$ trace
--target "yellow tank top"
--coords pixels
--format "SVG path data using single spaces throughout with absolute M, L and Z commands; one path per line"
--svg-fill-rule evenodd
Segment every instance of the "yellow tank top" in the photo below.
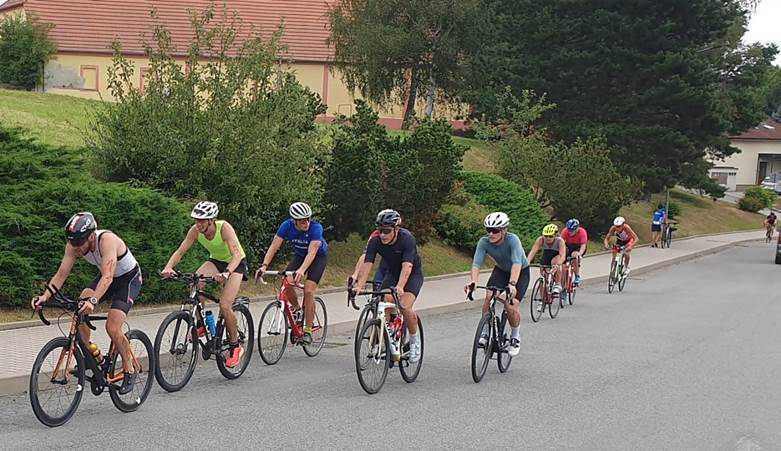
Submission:
M 198 232 L 198 241 L 203 247 L 209 251 L 210 258 L 219 261 L 227 263 L 233 259 L 229 248 L 226 242 L 222 238 L 221 231 L 225 221 L 220 220 L 215 222 L 216 231 L 213 240 L 208 240 L 203 233 Z M 246 256 L 242 246 L 239 242 L 239 246 L 242 258 Z

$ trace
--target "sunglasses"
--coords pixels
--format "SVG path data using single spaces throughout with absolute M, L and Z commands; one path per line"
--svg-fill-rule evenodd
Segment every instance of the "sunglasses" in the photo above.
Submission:
M 500 233 L 502 229 L 498 228 L 486 228 L 487 233 L 490 234 L 496 234 Z
M 379 228 L 378 231 L 380 235 L 388 235 L 392 233 L 394 229 L 392 228 Z

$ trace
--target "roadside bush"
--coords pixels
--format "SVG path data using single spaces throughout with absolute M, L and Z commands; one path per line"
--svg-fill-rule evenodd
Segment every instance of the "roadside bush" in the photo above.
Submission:
M 471 195 L 470 198 L 464 205 L 452 204 L 444 204 L 441 208 L 435 226 L 439 236 L 445 243 L 466 251 L 473 252 L 478 240 L 486 233 L 483 224 L 484 218 L 491 212 L 488 208 L 478 203 Z
M 766 189 L 761 186 L 752 186 L 747 189 L 744 193 L 744 198 L 752 198 L 757 200 L 763 206 L 754 211 L 764 208 L 770 208 L 775 200 L 777 195 L 772 191 Z
M 65 242 L 63 232 L 64 224 L 73 213 L 86 210 L 95 214 L 99 226 L 116 232 L 126 243 L 140 263 L 144 276 L 141 303 L 157 302 L 182 296 L 182 288 L 170 284 L 163 286 L 154 272 L 162 268 L 182 239 L 191 223 L 187 207 L 152 190 L 134 188 L 120 184 L 99 182 L 87 173 L 81 150 L 47 147 L 23 138 L 19 132 L 0 128 L 0 250 L 0 306 L 26 306 L 32 297 L 42 292 L 43 286 L 56 271 L 63 255 Z M 99 273 L 95 267 L 82 261 L 76 265 L 66 285 L 68 294 L 76 295 Z M 204 254 L 192 253 L 179 265 L 183 269 L 194 269 Z
M 765 203 L 760 199 L 756 197 L 744 197 L 739 200 L 738 205 L 739 209 L 746 211 L 755 213 L 762 209 L 766 207 Z
M 25 17 L 13 13 L 0 18 L 0 84 L 7 84 L 30 90 L 35 88 L 36 84 L 41 80 L 42 69 L 57 49 L 56 45 L 48 36 L 49 31 L 53 28 L 52 24 L 42 22 L 29 14 Z
M 542 230 L 548 219 L 530 191 L 516 184 L 497 175 L 471 171 L 463 171 L 461 175 L 466 191 L 475 197 L 477 201 L 491 212 L 496 211 L 502 211 L 508 214 L 511 220 L 510 230 L 520 236 L 525 249 L 529 249 Z
M 674 202 L 669 202 L 668 208 L 668 212 L 667 212 L 670 219 L 673 219 L 680 215 L 681 211 L 681 209 L 680 205 Z
M 234 225 L 250 261 L 256 261 L 268 245 L 280 221 L 287 216 L 288 206 L 295 201 L 307 201 L 318 212 L 322 193 L 321 172 L 324 151 L 318 143 L 319 134 L 313 120 L 325 110 L 318 96 L 298 82 L 294 75 L 283 70 L 279 63 L 283 50 L 281 28 L 266 40 L 254 32 L 244 33 L 240 19 L 227 13 L 224 8 L 219 16 L 212 8 L 192 16 L 193 37 L 185 62 L 177 61 L 169 32 L 162 23 L 156 26 L 151 44 L 144 45 L 150 62 L 142 93 L 133 83 L 138 77 L 131 62 L 122 55 L 120 42 L 115 42 L 113 63 L 109 70 L 109 88 L 116 102 L 102 104 L 95 112 L 88 140 L 98 174 L 109 181 L 136 181 L 180 198 L 217 201 L 222 216 Z

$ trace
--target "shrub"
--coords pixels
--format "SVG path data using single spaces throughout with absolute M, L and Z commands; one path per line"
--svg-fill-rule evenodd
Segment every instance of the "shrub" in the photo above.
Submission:
M 764 188 L 760 186 L 752 186 L 747 189 L 744 193 L 744 198 L 752 198 L 757 200 L 763 206 L 755 211 L 764 208 L 770 208 L 772 205 L 776 198 L 776 194 L 772 191 Z
M 41 78 L 43 65 L 48 62 L 57 49 L 53 41 L 49 38 L 48 33 L 54 25 L 39 21 L 33 16 L 29 15 L 25 18 L 17 14 L 10 14 L 0 19 L 0 83 L 4 83 L 30 90 L 34 88 Z
M 755 213 L 764 208 L 766 208 L 764 203 L 761 199 L 754 197 L 744 197 L 739 200 L 738 205 L 739 209 Z
M 668 209 L 668 217 L 672 219 L 680 215 L 681 211 L 681 209 L 680 205 L 674 202 L 669 202 Z
M 477 241 L 486 233 L 483 224 L 484 218 L 490 213 L 489 209 L 478 203 L 471 195 L 470 198 L 464 205 L 452 204 L 444 204 L 440 210 L 435 227 L 440 238 L 446 243 L 466 251 L 474 251 Z
M 516 184 L 497 175 L 464 170 L 461 175 L 466 191 L 475 196 L 476 201 L 491 211 L 502 211 L 508 214 L 511 220 L 510 230 L 520 236 L 525 249 L 529 249 L 542 230 L 548 219 L 530 191 Z
M 132 84 L 134 67 L 122 54 L 120 43 L 114 42 L 114 59 L 109 71 L 109 87 L 117 103 L 104 103 L 96 112 L 88 140 L 98 173 L 109 181 L 136 181 L 181 198 L 216 201 L 220 204 L 221 215 L 235 226 L 250 261 L 261 255 L 292 201 L 307 201 L 318 210 L 321 194 L 322 151 L 313 119 L 324 110 L 319 97 L 279 67 L 282 31 L 278 30 L 266 41 L 253 31 L 238 41 L 240 20 L 225 13 L 216 21 L 213 8 L 192 17 L 193 38 L 184 64 L 176 60 L 169 31 L 162 24 L 155 28 L 153 45 L 146 45 L 145 50 L 150 62 L 143 93 Z
M 110 229 L 122 237 L 140 263 L 144 277 L 141 302 L 156 302 L 181 296 L 183 288 L 170 285 L 162 286 L 154 271 L 161 269 L 184 236 L 191 223 L 186 208 L 176 201 L 148 189 L 139 189 L 120 184 L 99 182 L 89 175 L 80 151 L 66 148 L 50 148 L 23 138 L 18 131 L 0 129 L 0 250 L 0 306 L 27 305 L 32 296 L 42 293 L 43 285 L 56 271 L 63 255 L 64 245 L 63 226 L 72 213 L 86 210 L 94 213 L 100 227 Z M 67 292 L 77 295 L 98 272 L 93 266 L 82 262 L 77 264 L 67 283 Z M 199 255 L 195 252 L 182 262 L 181 268 L 195 269 Z

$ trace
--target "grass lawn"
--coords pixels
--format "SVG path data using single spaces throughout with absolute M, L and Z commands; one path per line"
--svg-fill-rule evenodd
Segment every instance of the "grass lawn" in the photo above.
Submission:
M 29 130 L 29 136 L 35 138 L 45 144 L 56 146 L 71 146 L 78 147 L 84 145 L 83 132 L 88 124 L 88 111 L 96 105 L 97 101 L 78 98 L 69 96 L 0 89 L 0 121 L 3 125 L 24 127 Z

